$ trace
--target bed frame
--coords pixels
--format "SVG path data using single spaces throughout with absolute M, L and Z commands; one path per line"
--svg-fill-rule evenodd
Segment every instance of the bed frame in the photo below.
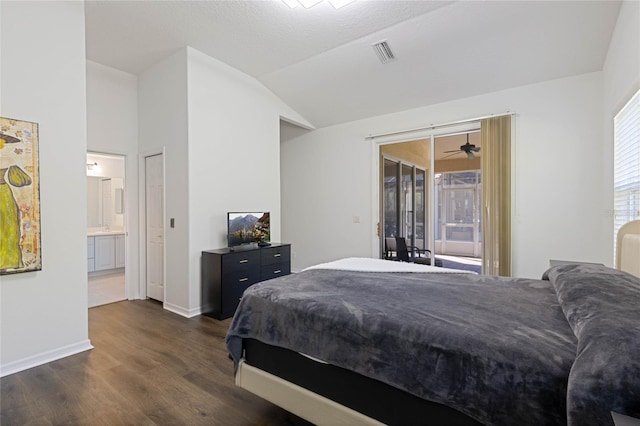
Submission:
M 266 400 L 298 416 L 318 425 L 380 425 L 384 424 L 308 390 L 248 364 L 243 359 L 239 365 L 235 381 L 237 385 Z
M 481 424 L 452 408 L 420 398 L 389 385 L 342 368 L 309 358 L 296 352 L 265 344 L 253 339 L 247 339 L 243 342 L 245 357 L 239 364 L 235 384 L 315 424 L 322 425 L 439 424 L 445 424 L 453 426 L 477 426 Z

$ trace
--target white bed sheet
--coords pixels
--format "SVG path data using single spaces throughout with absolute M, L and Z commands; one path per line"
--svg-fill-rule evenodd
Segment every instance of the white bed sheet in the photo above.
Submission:
M 316 265 L 304 269 L 302 271 L 320 269 L 341 270 L 348 271 L 371 272 L 430 273 L 478 274 L 472 271 L 468 271 L 411 263 L 370 258 L 350 257 Z

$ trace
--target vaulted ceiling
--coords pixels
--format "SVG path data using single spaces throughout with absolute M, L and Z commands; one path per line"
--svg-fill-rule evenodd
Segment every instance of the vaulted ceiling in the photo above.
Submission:
M 144 0 L 140 1 L 94 0 L 85 2 L 87 59 L 137 75 L 183 46 L 190 46 L 257 79 L 316 127 L 321 127 L 481 94 L 552 79 L 602 70 L 621 1 L 430 1 L 360 0 L 336 10 L 325 1 L 310 9 L 289 9 L 281 0 L 233 1 Z M 397 59 L 382 65 L 371 45 L 386 39 Z

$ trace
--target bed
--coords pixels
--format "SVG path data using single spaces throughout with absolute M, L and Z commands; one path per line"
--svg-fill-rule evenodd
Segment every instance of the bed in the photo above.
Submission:
M 595 264 L 568 264 L 550 268 L 540 280 L 492 277 L 441 268 L 371 259 L 355 258 L 316 266 L 303 272 L 254 285 L 244 293 L 227 335 L 227 346 L 236 368 L 236 384 L 316 424 L 555 425 L 613 425 L 611 411 L 640 418 L 640 279 L 628 273 Z
M 630 273 L 640 278 L 640 220 L 635 220 L 626 223 L 619 229 L 616 242 L 616 269 L 622 270 Z

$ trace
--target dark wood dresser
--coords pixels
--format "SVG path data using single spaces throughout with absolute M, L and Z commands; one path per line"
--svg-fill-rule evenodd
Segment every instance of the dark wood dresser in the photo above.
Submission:
M 202 314 L 222 320 L 230 317 L 234 314 L 240 299 L 245 289 L 256 283 L 281 276 L 290 274 L 291 266 L 290 260 L 291 254 L 291 245 L 282 243 L 273 243 L 269 247 L 259 247 L 255 245 L 244 246 L 205 251 L 202 252 L 201 303 L 201 310 Z

